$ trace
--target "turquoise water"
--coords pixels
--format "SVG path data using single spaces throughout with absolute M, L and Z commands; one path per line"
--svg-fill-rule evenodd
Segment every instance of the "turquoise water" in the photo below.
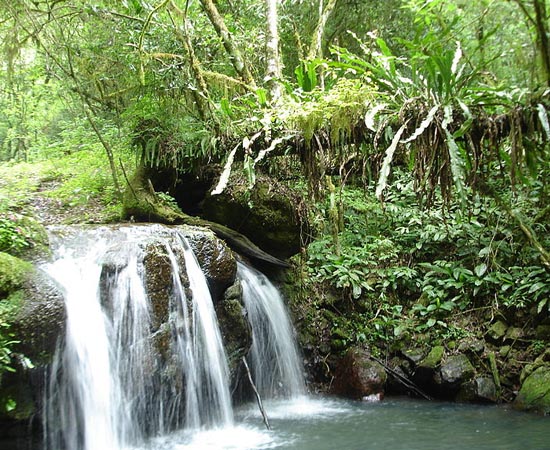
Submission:
M 336 450 L 486 450 L 539 450 L 550 449 L 550 418 L 515 411 L 498 406 L 480 406 L 418 401 L 406 399 L 391 399 L 378 403 L 365 403 L 334 399 L 318 399 L 304 398 L 294 401 L 268 402 L 264 405 L 272 428 L 271 432 L 266 430 L 256 406 L 252 405 L 237 410 L 236 422 L 240 425 L 230 428 L 196 432 L 178 432 L 150 441 L 146 447 L 139 447 L 140 450 L 241 450 L 263 449 Z

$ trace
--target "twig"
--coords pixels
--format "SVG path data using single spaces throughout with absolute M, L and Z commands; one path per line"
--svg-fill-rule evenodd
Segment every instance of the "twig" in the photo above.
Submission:
M 249 381 L 255 394 L 259 409 L 262 415 L 264 424 L 268 430 L 271 430 L 267 415 L 263 407 L 262 401 L 259 393 L 253 381 L 249 367 L 245 356 L 243 355 L 242 360 L 247 373 Z
M 425 393 L 419 388 L 411 381 L 391 368 L 386 364 L 374 356 L 369 356 L 372 360 L 382 365 L 386 371 L 392 375 L 396 380 L 420 396 L 427 400 L 433 400 L 430 396 Z

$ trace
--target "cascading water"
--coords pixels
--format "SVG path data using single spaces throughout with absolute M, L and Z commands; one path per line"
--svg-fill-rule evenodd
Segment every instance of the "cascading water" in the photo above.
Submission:
M 233 420 L 228 384 L 229 372 L 212 302 L 205 278 L 185 238 L 176 230 L 159 226 L 132 226 L 126 227 L 52 232 L 52 244 L 56 253 L 56 260 L 44 268 L 64 290 L 67 313 L 67 327 L 64 345 L 60 348 L 52 367 L 45 409 L 45 448 L 55 450 L 115 450 L 138 444 L 150 435 L 157 435 L 178 427 L 196 428 L 213 425 L 228 426 Z M 153 245 L 153 265 L 164 261 L 171 276 L 161 287 L 165 290 L 166 306 L 151 302 L 146 286 L 149 275 L 146 269 L 144 249 Z M 160 324 L 155 322 L 154 308 L 166 309 L 167 320 Z M 184 288 L 183 273 L 187 273 L 189 292 Z
M 280 293 L 267 277 L 258 271 L 238 261 L 238 273 L 243 289 L 243 298 L 253 332 L 253 342 L 250 353 L 255 383 L 262 396 L 269 398 L 283 397 L 288 398 L 295 398 L 305 395 L 305 386 L 302 371 L 302 365 L 293 334 L 293 328 Z

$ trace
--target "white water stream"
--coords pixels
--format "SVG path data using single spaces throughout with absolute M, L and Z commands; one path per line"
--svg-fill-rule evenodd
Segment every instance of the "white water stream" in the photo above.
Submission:
M 250 353 L 255 383 L 262 396 L 268 398 L 296 398 L 306 394 L 301 360 L 293 336 L 293 328 L 283 300 L 279 292 L 266 276 L 254 269 L 239 262 L 238 267 L 238 275 L 241 280 L 243 291 L 243 298 L 248 314 L 253 333 L 253 342 Z

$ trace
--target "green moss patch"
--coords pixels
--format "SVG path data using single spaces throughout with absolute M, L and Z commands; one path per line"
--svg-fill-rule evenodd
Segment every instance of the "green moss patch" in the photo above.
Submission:
M 0 252 L 0 298 L 5 297 L 16 290 L 21 288 L 27 279 L 29 275 L 33 270 L 33 266 L 29 263 L 6 253 Z

